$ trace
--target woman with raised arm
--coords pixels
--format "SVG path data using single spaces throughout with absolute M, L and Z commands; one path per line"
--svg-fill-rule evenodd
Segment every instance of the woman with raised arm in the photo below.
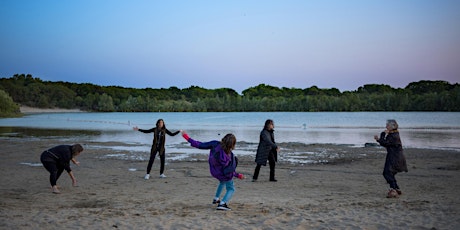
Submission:
M 145 133 L 154 133 L 153 141 L 150 153 L 150 157 L 147 168 L 146 174 L 144 179 L 148 180 L 150 177 L 150 173 L 157 153 L 159 154 L 161 163 L 160 170 L 160 178 L 166 178 L 164 173 L 165 167 L 165 148 L 166 134 L 173 136 L 177 135 L 181 131 L 172 132 L 167 129 L 163 119 L 158 119 L 155 127 L 147 130 L 143 129 L 139 129 L 137 126 L 132 129 L 138 131 Z

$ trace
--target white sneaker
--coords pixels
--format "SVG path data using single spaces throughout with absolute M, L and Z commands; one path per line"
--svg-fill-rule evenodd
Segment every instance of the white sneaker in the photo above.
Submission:
M 160 178 L 166 178 L 166 175 L 162 174 L 161 173 Z
M 150 177 L 149 173 L 148 175 L 147 173 L 144 177 L 145 180 L 148 180 Z

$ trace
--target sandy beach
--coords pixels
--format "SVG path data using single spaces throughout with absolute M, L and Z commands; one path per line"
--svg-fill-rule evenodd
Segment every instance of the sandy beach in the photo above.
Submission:
M 57 144 L 71 144 L 58 139 L 35 138 L 2 138 L 0 157 L 0 229 L 458 229 L 460 225 L 460 199 L 458 195 L 460 188 L 460 153 L 456 151 L 421 149 L 405 149 L 410 172 L 396 175 L 404 195 L 394 199 L 386 198 L 387 185 L 381 174 L 385 156 L 384 148 L 356 148 L 334 145 L 313 145 L 297 146 L 307 151 L 319 151 L 327 147 L 346 157 L 324 164 L 294 164 L 279 162 L 276 169 L 277 182 L 268 182 L 269 167 L 262 167 L 258 182 L 250 182 L 255 165 L 252 157 L 242 157 L 237 171 L 246 175 L 244 180 L 235 179 L 236 191 L 230 205 L 232 211 L 218 211 L 211 203 L 218 182 L 209 175 L 208 165 L 205 157 L 189 161 L 167 161 L 166 172 L 167 178 L 158 179 L 159 159 L 154 162 L 151 180 L 143 180 L 147 161 L 134 161 L 109 158 L 110 150 L 91 150 L 92 144 L 107 145 L 112 143 L 81 143 L 87 148 L 78 159 L 81 166 L 71 165 L 79 183 L 79 187 L 72 187 L 70 178 L 65 172 L 58 182 L 62 194 L 51 194 L 47 171 L 40 165 L 39 156 L 42 151 Z

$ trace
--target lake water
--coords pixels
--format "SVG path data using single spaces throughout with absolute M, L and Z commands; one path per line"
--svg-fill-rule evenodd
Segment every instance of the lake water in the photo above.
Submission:
M 253 155 L 259 139 L 259 135 L 266 119 L 273 119 L 275 123 L 275 139 L 277 143 L 332 144 L 342 144 L 361 147 L 366 143 L 375 143 L 373 136 L 383 131 L 387 119 L 395 119 L 399 122 L 401 136 L 404 147 L 460 150 L 460 113 L 456 112 L 241 112 L 169 113 L 163 112 L 145 113 L 54 113 L 32 114 L 19 118 L 12 118 L 0 119 L 0 127 L 14 127 L 67 130 L 86 130 L 97 131 L 97 134 L 88 136 L 88 141 L 101 142 L 121 142 L 129 145 L 111 146 L 117 150 L 135 153 L 142 153 L 139 158 L 146 158 L 143 154 L 149 151 L 152 140 L 152 134 L 146 134 L 131 130 L 135 126 L 144 129 L 153 128 L 158 118 L 164 119 L 167 128 L 171 131 L 186 130 L 192 138 L 202 141 L 219 140 L 227 133 L 234 133 L 238 141 L 250 146 L 244 149 L 236 149 L 235 153 Z M 167 136 L 167 152 L 193 153 L 198 150 L 187 147 L 181 135 L 173 137 Z M 14 134 L 2 133 L 3 138 Z M 73 141 L 72 136 L 67 136 L 68 140 Z

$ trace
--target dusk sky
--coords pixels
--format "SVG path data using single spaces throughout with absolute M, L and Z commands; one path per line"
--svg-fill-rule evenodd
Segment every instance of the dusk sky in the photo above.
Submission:
M 263 1 L 239 0 L 205 1 L 189 0 L 177 1 L 131 0 L 80 0 L 76 1 L 44 0 L 0 0 L 0 77 L 10 77 L 16 74 L 28 74 L 46 81 L 63 81 L 138 88 L 167 88 L 174 86 L 183 89 L 192 85 L 212 89 L 225 87 L 234 89 L 238 92 L 262 83 L 278 87 L 308 88 L 314 86 L 321 88 L 337 88 L 342 91 L 353 90 L 366 84 L 386 84 L 396 88 L 402 88 L 413 82 L 424 80 L 445 80 L 452 84 L 460 82 L 460 0 L 309 0 Z

